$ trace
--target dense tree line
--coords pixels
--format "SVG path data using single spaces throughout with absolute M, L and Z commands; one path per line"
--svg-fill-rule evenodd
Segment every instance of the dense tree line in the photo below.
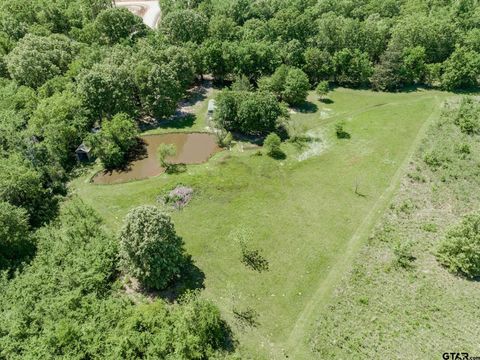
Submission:
M 37 358 L 52 359 L 60 357 L 86 359 L 91 358 L 114 359 L 127 359 L 148 358 L 203 359 L 214 356 L 228 346 L 226 330 L 218 309 L 211 303 L 192 293 L 188 293 L 175 305 L 169 305 L 160 299 L 150 302 L 145 300 L 138 304 L 126 295 L 118 292 L 117 270 L 118 242 L 101 228 L 101 220 L 92 209 L 75 198 L 63 208 L 56 222 L 35 233 L 37 250 L 34 260 L 24 268 L 22 272 L 10 280 L 3 275 L 0 279 L 2 294 L 0 299 L 0 357 L 11 359 Z M 8 227 L 1 226 L 0 236 L 9 231 L 19 237 L 25 236 L 28 231 L 24 213 L 0 202 L 0 224 L 8 223 Z M 13 219 L 4 219 L 4 210 L 10 211 Z
M 380 90 L 392 90 L 415 84 L 439 85 L 447 89 L 453 89 L 478 85 L 480 53 L 479 43 L 480 7 L 477 0 L 446 1 L 423 1 L 411 0 L 389 1 L 363 0 L 318 1 L 314 0 L 268 1 L 233 0 L 219 3 L 210 0 L 198 1 L 183 1 L 161 0 L 162 8 L 166 16 L 161 30 L 169 41 L 176 44 L 193 42 L 201 45 L 198 50 L 205 71 L 213 74 L 220 79 L 241 73 L 255 81 L 261 76 L 269 75 L 282 64 L 300 68 L 307 73 L 312 86 L 323 80 L 327 80 L 346 86 L 371 86 Z

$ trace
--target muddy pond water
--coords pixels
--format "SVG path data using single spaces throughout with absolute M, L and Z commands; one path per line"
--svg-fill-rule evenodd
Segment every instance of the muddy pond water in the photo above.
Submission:
M 107 171 L 103 171 L 94 176 L 93 181 L 96 184 L 109 184 L 120 183 L 133 180 L 137 180 L 155 176 L 162 173 L 166 170 L 160 166 L 157 154 L 157 150 L 160 144 L 173 144 L 176 148 L 176 156 L 166 159 L 175 164 L 197 164 L 205 162 L 215 153 L 221 150 L 216 143 L 216 139 L 213 134 L 203 133 L 168 133 L 170 134 L 150 135 L 140 137 L 144 141 L 145 153 L 138 159 L 133 161 L 123 170 Z

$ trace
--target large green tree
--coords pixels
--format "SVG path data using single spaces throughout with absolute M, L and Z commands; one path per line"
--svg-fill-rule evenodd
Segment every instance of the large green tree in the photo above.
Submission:
M 183 240 L 176 234 L 174 226 L 169 216 L 154 206 L 141 206 L 131 210 L 125 219 L 125 222 L 120 234 L 120 241 L 122 265 L 128 274 L 137 279 L 147 288 L 158 289 L 162 289 L 171 283 L 180 272 L 185 262 L 185 253 L 183 247 Z
M 137 126 L 133 119 L 124 113 L 119 113 L 112 118 L 103 120 L 101 131 L 90 136 L 87 143 L 93 147 L 93 153 L 98 156 L 105 168 L 110 169 L 122 167 L 127 162 L 131 152 L 138 145 L 138 135 L 139 131 Z
M 134 116 L 137 110 L 135 99 L 135 87 L 129 69 L 124 66 L 120 66 L 108 63 L 96 64 L 91 70 L 83 71 L 79 76 L 78 80 L 77 91 L 93 118 L 100 119 L 104 117 L 110 117 L 120 112 L 124 112 Z
M 65 72 L 78 50 L 77 45 L 68 38 L 62 35 L 38 36 L 29 34 L 23 38 L 6 58 L 7 67 L 10 75 L 17 83 L 35 88 L 39 87 L 48 80 Z

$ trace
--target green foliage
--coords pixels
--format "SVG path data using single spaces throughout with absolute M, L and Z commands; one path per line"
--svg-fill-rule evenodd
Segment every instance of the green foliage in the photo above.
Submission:
M 231 132 L 223 129 L 220 129 L 215 132 L 217 143 L 220 147 L 225 148 L 229 148 L 231 145 L 233 141 L 233 136 Z
M 175 145 L 171 144 L 160 144 L 157 150 L 157 157 L 161 167 L 165 168 L 168 173 L 168 171 L 169 167 L 170 168 L 172 164 L 166 158 L 173 157 L 177 154 Z
M 319 99 L 321 99 L 327 95 L 329 91 L 329 85 L 328 81 L 320 81 L 315 89 L 316 94 L 321 98 Z
M 127 8 L 110 8 L 99 13 L 92 25 L 92 40 L 102 44 L 111 45 L 146 34 L 147 30 L 146 26 L 143 23 L 141 18 L 133 14 Z
M 120 239 L 122 266 L 129 275 L 139 280 L 145 287 L 153 289 L 163 289 L 174 281 L 175 277 L 179 275 L 182 268 L 185 262 L 185 253 L 183 247 L 183 240 L 176 234 L 174 226 L 169 216 L 165 214 L 159 209 L 153 206 L 140 206 L 130 211 L 126 218 L 120 234 Z
M 162 19 L 161 26 L 162 29 L 170 40 L 175 43 L 189 42 L 190 41 L 196 43 L 201 43 L 207 35 L 208 31 L 208 19 L 202 14 L 193 10 L 188 9 L 186 10 L 177 10 L 169 13 Z
M 369 78 L 373 72 L 373 66 L 366 53 L 364 53 L 357 49 L 353 51 L 348 49 L 342 49 L 334 54 L 333 60 L 335 71 L 335 78 L 338 83 L 345 86 L 353 86 L 353 87 L 365 85 L 369 84 Z
M 335 123 L 335 132 L 338 139 L 348 139 L 352 136 L 345 130 L 345 123 L 342 121 Z
M 10 75 L 18 84 L 25 85 L 35 88 L 39 87 L 48 80 L 65 72 L 77 51 L 77 45 L 68 38 L 62 35 L 38 36 L 29 34 L 23 38 L 6 58 L 7 67 Z
M 93 148 L 93 153 L 99 157 L 105 168 L 109 169 L 121 167 L 125 164 L 132 150 L 137 146 L 138 142 L 137 138 L 139 131 L 135 122 L 127 114 L 119 113 L 109 120 L 105 119 L 102 123 L 102 127 L 101 131 L 89 137 L 88 142 Z
M 75 149 L 81 144 L 91 125 L 91 121 L 88 120 L 86 111 L 83 107 L 81 100 L 76 97 L 73 93 L 67 92 L 59 92 L 48 98 L 41 100 L 38 105 L 29 122 L 29 132 L 42 141 L 37 146 L 45 147 L 50 159 L 60 163 L 63 168 L 70 169 L 75 162 Z
M 453 272 L 462 274 L 471 278 L 480 276 L 480 214 L 471 214 L 465 216 L 460 223 L 450 228 L 444 238 L 440 243 L 437 252 L 437 260 Z
M 253 90 L 253 86 L 251 85 L 250 81 L 247 76 L 243 75 L 241 75 L 236 77 L 234 82 L 232 83 L 231 90 L 236 91 L 251 91 Z
M 412 254 L 412 249 L 413 245 L 411 241 L 396 241 L 398 242 L 394 245 L 393 252 L 395 256 L 395 264 L 405 269 L 409 269 L 412 265 L 412 261 L 416 259 Z
M 174 114 L 178 103 L 183 94 L 183 88 L 174 70 L 168 65 L 158 65 L 147 62 L 138 65 L 135 69 L 134 78 L 135 84 L 139 90 L 139 94 L 142 104 L 143 110 L 157 119 L 161 119 Z
M 274 95 L 266 92 L 240 92 L 225 90 L 217 96 L 216 106 L 215 119 L 219 126 L 229 131 L 239 131 L 244 133 L 253 135 L 264 134 L 274 131 L 277 126 L 279 117 L 284 116 L 284 112 L 278 103 Z
M 0 202 L 0 269 L 10 266 L 12 262 L 16 262 L 32 252 L 32 248 L 31 237 L 29 231 L 28 213 L 24 209 L 16 207 L 6 202 Z
M 471 135 L 476 134 L 480 134 L 480 103 L 469 97 L 462 98 L 459 110 L 454 119 L 454 123 L 458 126 L 462 132 Z
M 134 86 L 129 71 L 124 67 L 106 63 L 95 65 L 92 69 L 83 71 L 79 76 L 77 87 L 77 92 L 80 97 L 89 111 L 92 117 L 99 119 L 106 117 L 110 117 L 120 112 L 124 112 L 131 115 L 135 115 L 136 109 L 134 99 Z
M 51 189 L 46 188 L 44 184 L 44 179 L 41 174 L 37 171 L 25 160 L 15 153 L 5 158 L 0 158 L 0 200 L 25 209 L 29 215 L 30 223 L 34 226 L 38 226 L 49 220 L 56 211 L 57 198 L 53 197 Z
M 281 141 L 281 140 L 279 136 L 275 133 L 270 133 L 265 139 L 263 144 L 266 151 L 268 155 L 273 157 L 277 156 L 277 154 L 281 153 L 281 147 L 280 149 Z
M 444 70 L 441 81 L 442 87 L 449 90 L 460 88 L 467 88 L 479 85 L 478 84 L 478 79 L 480 75 L 480 53 L 461 47 L 457 47 L 455 50 L 444 64 Z
M 289 67 L 281 65 L 270 78 L 261 78 L 259 81 L 259 89 L 266 91 L 270 91 L 276 94 L 279 98 L 279 99 L 284 101 L 291 105 L 299 105 L 305 101 L 310 87 L 309 81 L 307 75 L 301 70 L 297 68 Z

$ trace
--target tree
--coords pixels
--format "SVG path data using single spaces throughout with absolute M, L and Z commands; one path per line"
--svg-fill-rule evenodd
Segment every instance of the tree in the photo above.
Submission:
M 204 40 L 208 33 L 208 19 L 202 14 L 194 10 L 188 9 L 184 10 L 178 10 L 170 12 L 162 19 L 161 28 L 170 40 L 175 43 L 189 42 L 200 43 Z
M 171 67 L 167 65 L 158 65 L 148 62 L 144 62 L 137 65 L 134 76 L 136 85 L 139 90 L 139 94 L 143 109 L 146 113 L 158 119 L 161 119 L 173 115 L 177 108 L 178 102 L 181 98 L 183 94 L 183 89 L 180 83 L 177 79 L 175 73 Z
M 315 90 L 321 101 L 328 93 L 329 91 L 329 85 L 328 81 L 322 81 L 320 82 L 319 82 Z
M 480 75 L 480 53 L 469 50 L 463 47 L 457 47 L 450 57 L 444 63 L 444 70 L 441 81 L 442 87 L 449 90 L 472 87 L 478 85 L 478 78 Z
M 174 157 L 176 154 L 176 149 L 175 145 L 171 144 L 160 144 L 157 150 L 157 156 L 161 167 L 165 168 L 167 172 L 170 167 L 171 167 L 171 163 L 167 160 L 170 157 Z
M 259 89 L 261 90 L 273 92 L 279 99 L 284 101 L 291 105 L 298 105 L 305 101 L 310 87 L 309 81 L 307 75 L 300 69 L 283 65 L 281 65 L 271 77 L 264 77 L 259 80 Z
M 105 168 L 110 169 L 121 167 L 125 164 L 132 149 L 137 146 L 138 142 L 137 138 L 139 133 L 138 128 L 134 120 L 124 113 L 119 113 L 110 120 L 106 119 L 102 122 L 102 127 L 101 131 L 91 136 L 88 141 L 93 148 L 93 153 L 99 157 Z
M 297 68 L 290 68 L 285 79 L 284 89 L 282 93 L 282 99 L 286 102 L 291 105 L 299 105 L 305 101 L 307 97 L 310 86 L 308 78 L 306 74 L 301 70 Z
M 37 88 L 53 77 L 63 74 L 67 70 L 68 66 L 73 59 L 78 50 L 78 46 L 66 36 L 55 34 L 48 36 L 40 36 L 28 34 L 18 42 L 17 46 L 6 56 L 6 63 L 10 76 L 19 84 Z
M 339 84 L 349 86 L 356 86 L 367 85 L 369 82 L 369 78 L 373 72 L 373 66 L 366 53 L 364 53 L 357 49 L 353 50 L 347 49 L 343 49 L 336 53 L 335 53 L 333 58 L 335 70 L 335 79 Z
M 51 158 L 58 162 L 66 169 L 70 169 L 75 162 L 75 150 L 88 132 L 92 124 L 87 118 L 87 114 L 80 99 L 70 92 L 64 92 L 62 93 L 57 93 L 52 96 L 42 100 L 33 114 L 29 122 L 29 133 L 35 136 L 45 147 Z
M 0 202 L 0 269 L 10 265 L 12 262 L 21 260 L 25 255 L 31 252 L 32 248 L 32 244 L 30 240 L 28 216 L 26 210 L 12 205 L 6 202 Z
M 437 253 L 437 257 L 438 261 L 452 271 L 466 276 L 472 278 L 480 275 L 480 213 L 467 215 L 463 218 L 459 224 L 455 225 L 449 230 L 444 238 L 440 243 Z
M 9 156 L 4 158 L 0 158 L 0 201 L 7 202 L 14 206 L 22 208 L 27 211 L 31 225 L 37 227 L 50 220 L 56 212 L 58 199 L 53 195 L 51 189 L 44 188 L 44 183 L 41 174 L 37 171 L 24 159 L 19 155 L 14 153 Z
M 133 14 L 127 8 L 110 8 L 100 12 L 93 23 L 93 34 L 94 38 L 92 40 L 102 44 L 112 45 L 120 42 L 123 40 L 145 35 L 147 32 L 147 28 L 143 23 L 141 18 Z
M 154 206 L 140 206 L 130 211 L 126 217 L 120 235 L 120 252 L 122 265 L 129 275 L 137 279 L 147 288 L 162 289 L 172 282 L 180 272 L 185 261 L 185 254 L 183 246 L 183 240 L 176 234 L 175 229 L 170 217 Z
M 106 63 L 96 64 L 91 70 L 85 70 L 79 75 L 77 85 L 77 92 L 84 103 L 86 108 L 89 110 L 92 117 L 100 120 L 104 117 L 110 117 L 117 113 L 122 112 L 132 115 L 136 114 L 135 97 L 135 87 L 128 69 L 124 67 Z
M 284 110 L 280 105 L 274 95 L 268 92 L 252 92 L 223 90 L 217 98 L 216 105 L 215 120 L 220 128 L 230 131 L 238 131 L 252 135 L 258 135 L 267 134 L 276 130 L 279 118 L 286 115 Z
M 303 69 L 308 76 L 312 84 L 316 84 L 322 80 L 328 80 L 332 76 L 334 71 L 333 66 L 333 60 L 331 55 L 326 51 L 316 48 L 307 48 L 304 54 L 305 64 Z
M 268 155 L 274 157 L 281 153 L 280 144 L 281 146 L 281 140 L 279 136 L 275 133 L 270 133 L 265 139 L 263 144 L 266 151 Z

